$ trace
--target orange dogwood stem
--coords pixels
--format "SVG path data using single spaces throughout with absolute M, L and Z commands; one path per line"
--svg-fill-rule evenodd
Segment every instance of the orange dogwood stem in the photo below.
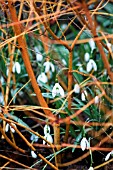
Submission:
M 54 120 L 55 118 L 51 111 L 50 111 L 48 106 L 45 100 L 42 95 L 41 91 L 37 83 L 33 70 L 31 66 L 31 65 L 28 52 L 27 49 L 26 41 L 24 36 L 19 36 L 17 39 L 20 49 L 24 63 L 29 77 L 31 79 L 31 83 L 35 93 L 36 93 L 37 98 L 40 104 L 44 109 L 43 109 L 46 115 L 48 115 L 52 119 Z M 16 11 L 14 5 L 14 3 L 12 1 L 8 0 L 8 5 L 11 17 L 13 23 L 15 22 L 19 22 L 17 16 Z M 20 35 L 22 32 L 21 28 L 21 24 L 18 24 L 14 25 L 14 30 L 16 35 Z

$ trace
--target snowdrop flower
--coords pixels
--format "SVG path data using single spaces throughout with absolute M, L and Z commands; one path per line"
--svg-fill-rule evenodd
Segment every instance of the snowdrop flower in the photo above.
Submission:
M 89 149 L 90 145 L 88 141 L 85 137 L 83 137 L 80 143 L 80 145 L 83 152 L 85 149 Z
M 111 43 L 107 43 L 107 46 L 110 47 L 111 47 Z
M 45 136 L 44 137 L 48 142 L 53 143 L 53 139 L 50 133 L 50 126 L 49 125 L 45 125 L 44 128 L 44 134 Z M 46 143 L 44 139 L 43 142 L 44 145 Z
M 85 91 L 81 93 L 81 99 L 82 101 L 86 101 L 87 91 Z
M 36 56 L 36 60 L 40 62 L 42 61 L 43 57 L 40 53 L 37 53 Z
M 67 64 L 65 60 L 66 59 L 62 59 L 62 63 L 66 66 Z
M 35 152 L 33 151 L 31 151 L 31 154 L 32 158 L 37 158 L 37 156 Z
M 36 142 L 37 142 L 39 137 L 34 134 L 32 134 L 30 138 L 31 141 Z
M 19 63 L 19 62 L 14 62 L 12 70 L 14 74 L 16 71 L 19 75 L 21 71 L 21 67 Z
M 12 132 L 13 134 L 15 131 L 15 129 L 7 123 L 6 125 L 5 132 L 8 132 L 9 129 L 9 127 Z M 11 123 L 12 125 L 16 127 L 17 126 L 13 123 Z
M 3 84 L 4 82 L 4 77 L 2 75 L 0 78 L 0 83 Z
M 94 40 L 91 38 L 89 42 L 89 44 L 91 48 L 92 51 L 96 48 Z
M 95 104 L 98 104 L 99 102 L 99 97 L 97 96 L 95 96 L 94 101 L 95 99 Z
M 87 170 L 95 170 L 93 169 L 95 168 L 91 167 Z
M 44 135 L 47 135 L 45 134 L 50 133 L 50 126 L 49 125 L 45 125 L 44 128 Z
M 87 51 L 84 56 L 84 59 L 87 63 L 89 61 L 90 57 L 89 53 Z
M 0 104 L 4 105 L 4 98 L 2 93 L 0 91 Z
M 46 133 L 44 137 L 48 142 L 53 143 L 53 139 L 50 133 L 47 133 L 47 135 Z M 44 139 L 43 142 L 44 146 L 46 143 L 46 141 Z M 49 145 L 48 143 L 47 145 Z
M 76 93 L 80 93 L 80 88 L 79 84 L 75 84 L 74 89 L 75 94 Z
M 61 26 L 62 30 L 65 30 L 67 28 L 67 24 L 62 24 Z
M 59 94 L 63 97 L 64 97 L 64 91 L 62 87 L 61 87 L 59 83 L 55 83 L 55 84 L 52 90 L 52 95 L 54 99 L 56 95 Z
M 45 71 L 46 73 L 50 71 L 50 69 L 53 73 L 55 71 L 55 67 L 54 66 L 51 62 L 47 61 L 43 64 L 45 67 Z
M 39 51 L 40 50 L 36 47 L 34 47 L 34 49 L 36 53 L 36 60 L 40 62 L 43 60 L 43 57 Z
M 113 150 L 107 154 L 105 158 L 105 161 L 108 161 L 109 158 L 111 158 L 109 157 L 113 155 Z
M 38 76 L 37 81 L 39 84 L 40 82 L 40 81 L 44 83 L 47 83 L 48 79 L 45 73 L 43 72 Z
M 87 64 L 87 69 L 86 67 L 87 72 L 90 72 L 93 68 L 95 72 L 96 70 L 97 72 L 97 66 L 94 60 L 92 59 L 91 58 Z

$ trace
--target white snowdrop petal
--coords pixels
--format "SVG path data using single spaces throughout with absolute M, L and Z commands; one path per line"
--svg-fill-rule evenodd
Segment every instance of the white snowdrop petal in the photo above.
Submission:
M 97 71 L 97 66 L 94 60 L 90 59 L 92 60 L 90 60 L 93 67 L 94 71 Z
M 65 30 L 67 28 L 67 24 L 62 24 L 61 26 L 62 30 Z
M 53 139 L 51 135 L 48 133 L 43 137 L 48 141 L 48 142 L 53 143 Z M 46 143 L 43 139 L 43 144 L 45 144 Z M 47 145 L 49 145 L 48 143 Z
M 15 131 L 15 130 L 11 125 L 10 128 L 13 134 Z M 17 126 L 13 123 L 11 123 L 12 125 L 16 127 Z
M 9 73 L 9 69 L 8 68 L 6 69 L 6 75 L 8 76 Z M 12 68 L 13 69 L 13 68 Z M 12 70 L 13 71 L 13 70 Z
M 95 168 L 91 167 L 87 170 L 95 170 L 93 169 Z
M 2 84 L 4 83 L 4 79 L 2 75 L 0 78 L 1 85 Z
M 56 71 L 55 70 L 55 68 L 53 64 L 51 62 L 50 65 L 52 72 Z
M 36 56 L 36 60 L 40 62 L 43 60 L 43 56 L 39 53 L 37 53 Z
M 65 93 L 64 95 L 64 91 L 62 87 L 60 85 L 59 88 L 59 92 L 62 97 L 64 97 Z
M 89 72 L 91 71 L 93 67 L 90 61 L 87 63 L 86 69 L 88 73 Z
M 87 138 L 83 137 L 80 143 L 80 145 L 83 152 L 86 148 L 86 139 Z
M 33 151 L 31 151 L 31 154 L 32 158 L 37 158 L 37 156 L 35 152 Z
M 67 64 L 65 60 L 66 59 L 62 59 L 62 63 L 66 66 Z
M 44 128 L 44 135 L 47 135 L 45 134 L 50 133 L 50 126 L 49 125 L 45 125 Z
M 74 87 L 74 92 L 76 93 L 80 93 L 80 88 L 79 84 L 75 84 Z
M 95 99 L 95 104 L 98 104 L 99 102 L 99 97 L 97 96 L 95 96 L 94 101 Z
M 82 101 L 86 101 L 87 92 L 85 91 L 81 93 L 81 99 Z
M 89 53 L 87 51 L 84 56 L 84 59 L 87 63 L 89 61 L 90 57 Z
M 20 62 L 14 62 L 12 70 L 13 73 L 17 72 L 19 75 L 21 71 L 21 67 L 19 63 Z
M 5 128 L 5 132 L 8 132 L 9 128 L 9 124 L 7 123 Z
M 110 43 L 105 44 L 109 47 L 113 46 L 110 44 L 112 43 Z
M 85 149 L 89 149 L 90 145 L 88 141 L 85 137 L 83 137 L 80 143 L 80 145 L 83 152 Z
M 17 63 L 16 61 L 15 65 L 16 71 L 19 75 L 21 71 L 21 67 L 18 61 Z
M 106 156 L 105 159 L 105 161 L 108 161 L 109 157 L 110 159 L 111 153 L 110 151 Z
M 37 53 L 39 53 L 39 51 L 38 47 L 34 47 L 34 51 Z
M 4 105 L 4 98 L 2 93 L 0 91 L 0 104 Z
M 43 72 L 38 76 L 37 81 L 39 84 L 40 82 L 40 81 L 44 83 L 47 83 L 48 79 L 45 73 Z
M 89 44 L 91 48 L 92 51 L 96 48 L 94 40 L 91 38 L 89 42 Z

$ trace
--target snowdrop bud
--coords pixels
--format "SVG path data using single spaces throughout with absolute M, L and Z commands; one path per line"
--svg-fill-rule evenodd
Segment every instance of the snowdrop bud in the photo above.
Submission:
M 75 84 L 74 89 L 75 94 L 76 93 L 80 93 L 80 88 L 79 84 Z
M 59 83 L 55 83 L 55 84 L 52 90 L 52 95 L 54 99 L 55 97 L 55 96 L 59 94 L 63 97 L 64 97 L 64 91 L 62 87 L 61 87 Z
M 95 99 L 95 104 L 98 104 L 99 102 L 99 97 L 97 96 L 96 95 L 94 101 Z
M 50 126 L 49 125 L 45 125 L 44 128 L 44 135 L 47 135 L 45 134 L 50 133 Z
M 84 56 L 84 59 L 87 63 L 89 61 L 90 57 L 89 53 L 86 52 Z
M 37 142 L 39 137 L 34 134 L 32 134 L 30 138 L 31 141 L 36 142 Z
M 107 43 L 107 46 L 110 47 L 112 46 L 111 43 Z
M 91 38 L 89 42 L 89 44 L 91 48 L 92 51 L 96 48 L 94 40 Z
M 37 156 L 35 152 L 33 151 L 31 151 L 31 154 L 32 158 L 37 158 Z
M 48 133 L 44 136 L 44 137 L 48 142 L 53 143 L 53 139 L 51 135 Z M 44 145 L 46 143 L 44 139 L 43 142 Z M 49 145 L 48 143 L 47 145 Z
M 46 73 L 50 71 L 50 69 L 53 73 L 55 71 L 55 67 L 54 66 L 51 62 L 47 61 L 43 64 L 45 67 L 45 71 Z
M 81 93 L 81 99 L 82 101 L 86 101 L 87 91 L 85 91 Z
M 107 160 L 109 159 L 112 154 L 113 156 L 113 150 L 107 154 L 105 158 L 105 161 L 109 161 Z
M 43 56 L 39 53 L 37 53 L 36 56 L 36 60 L 40 62 L 43 60 Z
M 12 69 L 13 73 L 17 72 L 19 75 L 21 71 L 21 67 L 19 63 L 20 62 L 15 62 Z
M 37 81 L 39 84 L 40 82 L 40 81 L 44 83 L 47 83 L 48 79 L 45 73 L 43 72 L 38 76 Z
M 95 168 L 91 167 L 87 170 L 95 170 L 93 169 Z
M 83 137 L 80 143 L 80 145 L 83 152 L 85 149 L 89 149 L 90 145 L 88 141 L 85 137 Z
M 87 69 L 86 67 L 87 72 L 90 72 L 93 68 L 95 72 L 96 70 L 97 72 L 97 66 L 94 60 L 92 59 L 91 58 L 87 64 Z
M 63 59 L 62 58 L 62 62 L 66 67 L 67 64 L 65 60 Z
M 9 128 L 9 124 L 7 123 L 5 128 L 5 132 L 8 132 Z
M 0 104 L 4 105 L 4 98 L 2 93 L 0 91 Z
M 0 83 L 3 84 L 4 83 L 4 79 L 2 75 L 0 78 Z
M 65 30 L 67 28 L 67 24 L 62 24 L 61 26 L 62 30 Z
M 43 57 L 39 51 L 38 47 L 34 47 L 34 49 L 36 53 L 36 60 L 40 62 L 43 60 Z

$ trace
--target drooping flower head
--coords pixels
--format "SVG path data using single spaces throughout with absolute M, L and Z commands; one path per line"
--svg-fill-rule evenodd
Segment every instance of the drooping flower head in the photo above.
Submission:
M 54 64 L 49 61 L 46 61 L 43 65 L 45 68 L 45 73 L 49 72 L 50 71 L 54 72 L 55 70 L 55 66 L 53 65 Z
M 40 62 L 43 60 L 43 56 L 42 55 L 39 51 L 38 47 L 34 47 L 34 49 L 36 53 L 36 60 Z
M 38 76 L 37 81 L 38 83 L 43 82 L 43 83 L 47 83 L 48 79 L 45 73 L 43 72 Z
M 89 149 L 90 145 L 88 141 L 85 137 L 83 137 L 80 143 L 80 145 L 83 152 L 85 149 Z
M 87 65 L 86 69 L 88 73 L 89 72 L 94 69 L 94 71 L 97 71 L 97 66 L 94 60 L 92 59 L 91 58 L 87 64 Z
M 16 71 L 19 75 L 21 71 L 21 67 L 19 63 L 19 62 L 14 62 L 12 70 L 14 74 Z
M 75 84 L 74 87 L 74 92 L 76 93 L 80 93 L 80 88 L 79 84 Z
M 55 84 L 52 90 L 52 95 L 54 99 L 56 95 L 60 94 L 60 96 L 64 97 L 64 90 L 60 85 L 59 83 L 55 83 Z
M 89 42 L 89 44 L 91 48 L 92 51 L 96 48 L 94 40 L 91 38 Z
M 48 142 L 53 143 L 53 139 L 50 133 L 50 126 L 49 125 L 45 125 L 44 128 L 44 137 Z M 46 143 L 46 141 L 44 139 L 43 142 L 44 146 Z M 47 145 L 48 145 L 48 144 L 47 143 Z

